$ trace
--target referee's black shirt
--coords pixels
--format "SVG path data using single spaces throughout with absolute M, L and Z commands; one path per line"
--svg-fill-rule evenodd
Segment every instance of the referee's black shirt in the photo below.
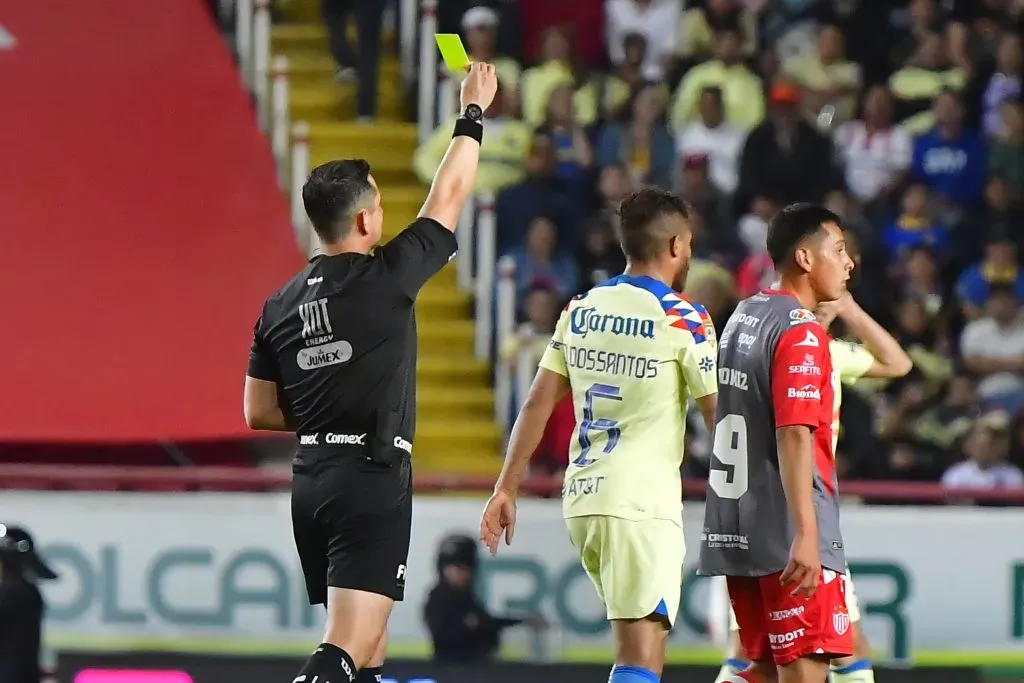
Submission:
M 411 454 L 415 428 L 415 384 L 417 341 L 414 301 L 422 286 L 453 257 L 458 247 L 453 233 L 432 219 L 419 218 L 372 255 L 349 253 L 314 257 L 305 269 L 266 301 L 254 331 L 247 374 L 252 378 L 277 382 L 281 408 L 300 441 L 299 460 L 304 451 L 362 446 L 368 455 L 389 462 L 404 451 Z

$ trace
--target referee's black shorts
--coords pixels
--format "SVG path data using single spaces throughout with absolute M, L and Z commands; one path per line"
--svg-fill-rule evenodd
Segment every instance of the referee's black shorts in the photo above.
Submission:
M 368 461 L 355 449 L 340 449 L 330 453 L 321 452 L 310 458 L 299 457 L 293 465 L 292 506 L 293 532 L 305 580 L 310 604 L 326 604 L 328 586 L 382 594 L 397 601 L 403 600 L 412 515 L 412 476 L 409 455 L 404 455 L 389 466 Z

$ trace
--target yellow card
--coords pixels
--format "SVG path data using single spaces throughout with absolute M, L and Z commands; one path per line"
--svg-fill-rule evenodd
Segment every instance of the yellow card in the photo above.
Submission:
M 449 70 L 456 72 L 463 72 L 470 65 L 471 61 L 466 51 L 460 36 L 456 33 L 447 34 L 441 33 L 436 33 L 435 38 L 443 60 Z

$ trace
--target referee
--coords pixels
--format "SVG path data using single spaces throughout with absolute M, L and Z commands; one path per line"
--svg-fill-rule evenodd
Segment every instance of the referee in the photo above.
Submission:
M 417 335 L 413 303 L 422 286 L 454 256 L 457 247 L 453 232 L 464 203 L 474 187 L 483 131 L 482 116 L 498 89 L 493 65 L 478 63 L 471 66 L 461 88 L 462 116 L 456 121 L 452 140 L 416 221 L 379 249 L 384 218 L 379 191 L 365 160 L 333 161 L 313 169 L 302 190 L 304 207 L 321 243 L 321 253 L 266 303 L 254 329 L 244 393 L 244 414 L 251 429 L 296 432 L 300 444 L 293 462 L 292 505 L 293 532 L 311 604 L 326 604 L 327 620 L 323 642 L 308 660 L 295 681 L 334 683 L 378 681 L 387 645 L 386 626 L 395 601 L 403 599 L 411 521 L 411 455 L 414 444 Z

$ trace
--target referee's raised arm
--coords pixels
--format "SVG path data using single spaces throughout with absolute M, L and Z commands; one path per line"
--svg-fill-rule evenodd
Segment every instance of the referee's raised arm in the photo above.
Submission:
M 484 112 L 494 99 L 498 87 L 494 66 L 486 63 L 474 63 L 469 67 L 469 71 L 461 86 L 460 100 L 462 111 L 454 126 L 452 141 L 434 177 L 426 200 L 418 216 L 436 221 L 449 230 L 454 232 L 462 208 L 473 189 L 476 180 L 483 129 L 482 120 Z
M 484 63 L 473 63 L 461 87 L 462 114 L 455 122 L 451 143 L 434 177 L 427 198 L 414 223 L 381 248 L 381 256 L 408 296 L 414 299 L 421 287 L 453 257 L 457 247 L 453 234 L 464 205 L 475 186 L 483 131 L 483 113 L 494 99 L 497 89 L 497 79 L 492 65 Z

